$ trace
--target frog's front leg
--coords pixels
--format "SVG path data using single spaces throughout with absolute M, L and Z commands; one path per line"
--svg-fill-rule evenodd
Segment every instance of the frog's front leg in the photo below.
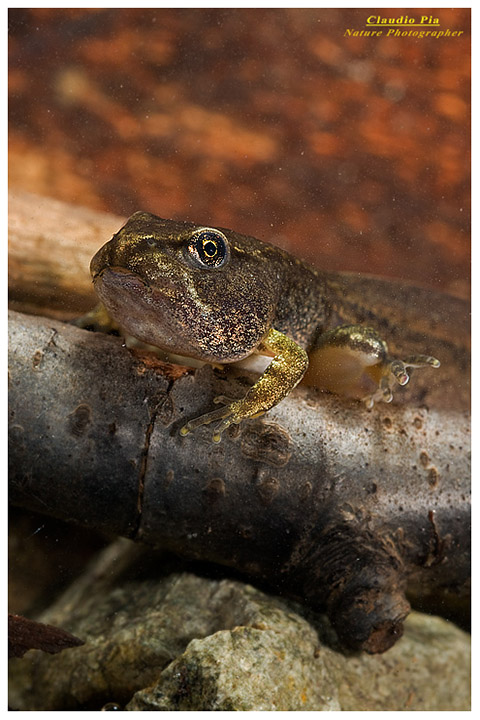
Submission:
M 197 427 L 217 421 L 221 421 L 215 430 L 213 437 L 214 442 L 220 442 L 222 433 L 232 424 L 237 424 L 245 419 L 259 416 L 274 406 L 288 394 L 301 380 L 308 366 L 308 355 L 300 346 L 287 336 L 271 328 L 257 349 L 259 353 L 274 357 L 262 375 L 243 398 L 190 421 L 180 431 L 181 435 L 186 435 Z M 215 398 L 215 402 L 227 400 L 224 398 Z
M 344 396 L 363 400 L 368 408 L 372 408 L 376 401 L 391 402 L 393 396 L 392 391 L 396 384 L 406 385 L 410 378 L 408 368 L 430 367 L 437 368 L 441 365 L 436 358 L 425 355 L 412 356 L 403 360 L 392 358 L 389 354 L 387 345 L 374 329 L 357 325 L 339 327 L 325 333 L 320 337 L 314 349 L 310 353 L 310 364 L 304 380 L 307 384 Z
M 112 333 L 120 334 L 120 330 L 119 326 L 111 317 L 103 304 L 104 303 L 98 303 L 92 310 L 79 317 L 72 320 L 71 324 L 84 329 L 92 330 L 97 332 Z

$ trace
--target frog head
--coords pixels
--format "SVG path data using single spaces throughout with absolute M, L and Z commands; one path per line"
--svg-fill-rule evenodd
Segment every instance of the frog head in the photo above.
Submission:
M 93 257 L 90 268 L 96 292 L 111 316 L 126 332 L 143 341 L 169 352 L 205 361 L 222 363 L 238 361 L 252 353 L 270 328 L 281 288 L 280 269 L 276 267 L 274 248 L 229 230 L 161 219 L 147 212 L 136 212 L 126 223 Z

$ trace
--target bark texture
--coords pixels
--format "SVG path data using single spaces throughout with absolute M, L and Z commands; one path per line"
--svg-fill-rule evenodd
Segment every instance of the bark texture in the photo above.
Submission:
M 405 594 L 410 586 L 418 594 L 467 594 L 469 574 L 469 415 L 421 406 L 381 406 L 371 413 L 357 404 L 302 389 L 268 413 L 268 417 L 243 424 L 214 446 L 208 426 L 182 439 L 178 431 L 185 420 L 209 409 L 214 395 L 240 396 L 250 378 L 222 374 L 207 368 L 188 374 L 126 352 L 120 339 L 94 334 L 55 321 L 11 313 L 10 326 L 10 498 L 17 505 L 194 557 L 229 565 L 320 610 L 326 610 L 342 641 L 351 647 L 382 653 L 400 637 L 409 606 Z

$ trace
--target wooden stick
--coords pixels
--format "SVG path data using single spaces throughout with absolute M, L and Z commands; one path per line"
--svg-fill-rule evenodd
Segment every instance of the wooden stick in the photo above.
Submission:
M 246 377 L 229 382 L 224 374 L 206 368 L 177 377 L 170 366 L 144 361 L 125 349 L 121 339 L 87 332 L 53 320 L 10 313 L 10 499 L 15 504 L 50 515 L 235 568 L 328 613 L 342 640 L 353 647 L 381 653 L 399 637 L 409 607 L 404 594 L 410 588 L 421 596 L 450 591 L 466 595 L 469 575 L 469 414 L 411 404 L 381 407 L 370 413 L 358 404 L 300 389 L 265 416 L 233 429 L 218 446 L 212 443 L 210 428 L 202 428 L 183 439 L 178 432 L 186 420 L 210 409 L 214 395 L 239 396 L 245 392 Z

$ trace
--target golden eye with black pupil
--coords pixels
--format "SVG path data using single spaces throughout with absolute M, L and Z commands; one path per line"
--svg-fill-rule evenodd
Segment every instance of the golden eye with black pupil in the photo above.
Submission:
M 187 257 L 198 267 L 206 269 L 216 269 L 224 265 L 228 259 L 229 252 L 228 247 L 228 242 L 225 236 L 219 230 L 208 228 L 203 228 L 194 232 L 188 241 L 187 250 Z

